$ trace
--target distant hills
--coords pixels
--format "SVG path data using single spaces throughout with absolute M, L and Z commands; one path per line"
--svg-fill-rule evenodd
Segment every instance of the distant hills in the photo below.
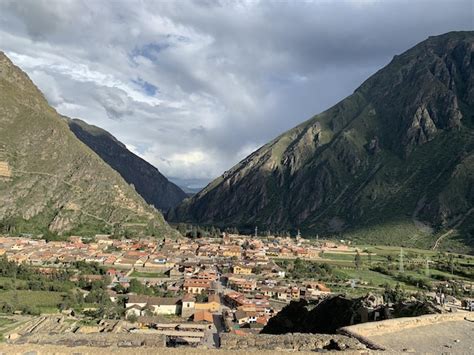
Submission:
M 79 119 L 66 119 L 71 130 L 76 136 L 80 140 L 95 152 L 108 164 L 122 176 L 129 184 L 133 184 L 137 192 L 150 204 L 166 212 L 169 208 L 174 207 L 187 197 L 186 193 L 160 173 L 158 169 L 128 150 L 124 144 L 119 141 L 108 132 L 98 127 L 89 124 Z
M 93 151 L 76 137 L 69 128 L 68 124 L 54 109 L 50 107 L 42 94 L 25 74 L 0 51 L 0 226 L 2 232 L 28 233 L 51 232 L 78 234 L 107 232 L 122 233 L 153 234 L 158 236 L 175 235 L 175 231 L 165 222 L 161 213 L 151 206 L 113 169 L 108 165 Z M 126 156 L 126 152 L 119 152 Z
M 256 226 L 261 230 L 300 230 L 305 234 L 337 235 L 365 242 L 431 247 L 439 237 L 459 249 L 466 244 L 474 245 L 474 55 L 474 32 L 452 32 L 439 36 L 431 37 L 402 54 L 395 56 L 390 63 L 367 80 L 351 95 L 329 109 L 279 136 L 250 155 L 210 184 L 198 194 L 187 200 L 168 214 L 171 220 L 205 224 L 238 226 L 242 229 L 251 230 Z

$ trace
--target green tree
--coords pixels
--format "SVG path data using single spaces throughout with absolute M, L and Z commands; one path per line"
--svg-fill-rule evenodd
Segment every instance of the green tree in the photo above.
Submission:
M 138 317 L 134 314 L 129 314 L 131 315 L 127 316 L 127 320 L 132 323 L 135 323 L 137 321 Z
M 354 263 L 357 270 L 359 270 L 361 268 L 362 264 L 361 255 L 360 257 L 359 251 L 357 251 L 355 256 L 354 259 Z

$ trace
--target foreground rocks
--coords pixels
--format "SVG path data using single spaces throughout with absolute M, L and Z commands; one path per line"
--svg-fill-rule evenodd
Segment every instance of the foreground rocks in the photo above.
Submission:
M 367 348 L 363 344 L 356 339 L 341 335 L 311 334 L 289 333 L 291 334 L 273 335 L 265 334 L 241 336 L 234 334 L 227 333 L 221 335 L 221 349 L 228 350 L 248 350 L 252 349 L 261 350 L 282 350 L 305 351 L 334 350 L 361 350 Z
M 68 333 L 66 334 L 54 334 L 45 336 L 44 334 L 35 334 L 28 336 L 24 336 L 14 341 L 11 341 L 12 344 L 27 344 L 50 345 L 58 345 L 70 347 L 84 346 L 91 347 L 131 347 L 135 348 L 140 347 L 148 347 L 161 348 L 166 347 L 166 336 L 158 334 L 154 335 L 144 334 L 118 333 L 73 334 Z

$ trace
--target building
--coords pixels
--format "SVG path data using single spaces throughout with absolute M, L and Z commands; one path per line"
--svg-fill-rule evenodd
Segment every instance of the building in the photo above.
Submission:
M 210 295 L 207 302 L 201 303 L 195 303 L 195 309 L 198 310 L 205 310 L 209 312 L 218 312 L 220 309 L 221 305 L 220 301 L 220 297 L 217 295 Z
M 195 312 L 195 305 L 196 299 L 194 298 L 192 294 L 187 294 L 183 297 L 182 302 L 182 311 L 181 315 L 182 317 L 187 319 L 191 317 Z
M 236 274 L 243 275 L 247 275 L 252 274 L 252 267 L 241 264 L 238 264 L 233 266 L 233 273 Z
M 125 305 L 127 317 L 130 312 L 138 316 L 142 316 L 149 312 L 155 315 L 180 315 L 182 308 L 182 300 L 179 298 L 168 298 L 148 296 L 134 295 L 130 295 L 128 300 Z
M 203 321 L 211 323 L 214 321 L 212 313 L 208 311 L 204 310 L 196 310 L 194 314 L 193 321 L 198 322 L 203 322 Z
M 207 291 L 211 288 L 211 282 L 210 280 L 202 279 L 196 279 L 192 278 L 194 279 L 187 279 L 184 281 L 183 288 L 185 292 L 193 294 L 200 294 Z

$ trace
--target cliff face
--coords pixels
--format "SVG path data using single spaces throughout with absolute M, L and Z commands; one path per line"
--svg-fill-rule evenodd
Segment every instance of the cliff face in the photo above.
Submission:
M 263 229 L 299 229 L 307 233 L 351 233 L 356 238 L 363 235 L 366 240 L 398 244 L 412 239 L 428 241 L 430 232 L 456 226 L 468 242 L 474 233 L 474 225 L 469 215 L 474 205 L 474 91 L 473 60 L 474 32 L 454 32 L 439 36 L 432 37 L 393 59 L 389 64 L 367 80 L 351 95 L 333 107 L 281 135 L 252 154 L 210 184 L 202 191 L 169 213 L 172 220 L 212 224 L 235 225 L 249 229 L 256 225 Z
M 175 234 L 157 210 L 149 206 L 122 177 L 105 163 L 90 149 L 76 138 L 69 128 L 66 122 L 54 109 L 50 107 L 42 94 L 25 74 L 0 51 L 0 159 L 5 167 L 3 177 L 0 181 L 0 219 L 3 228 L 26 233 L 43 232 L 48 229 L 57 232 L 86 233 L 110 232 L 117 228 L 121 230 L 130 229 L 138 233 L 153 233 L 163 235 Z
M 95 126 L 89 125 L 83 121 L 78 119 L 68 119 L 68 123 L 71 130 L 76 136 L 80 140 L 95 152 L 109 165 L 121 175 L 129 184 L 133 184 L 136 190 L 148 203 L 153 205 L 157 208 L 166 211 L 170 208 L 177 205 L 186 198 L 187 194 L 177 186 L 172 183 L 153 166 L 128 150 L 124 145 L 108 132 Z

